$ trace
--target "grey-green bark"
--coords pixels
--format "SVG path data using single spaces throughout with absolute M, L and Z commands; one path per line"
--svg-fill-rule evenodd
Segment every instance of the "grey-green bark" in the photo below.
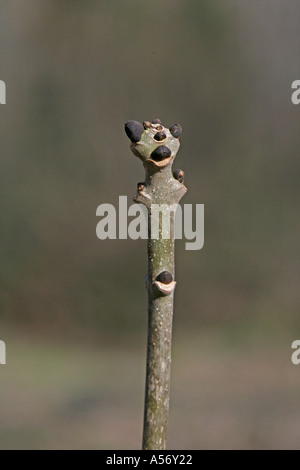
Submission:
M 138 189 L 133 201 L 146 205 L 148 212 L 148 267 L 146 281 L 148 300 L 148 330 L 147 363 L 144 420 L 143 450 L 161 450 L 166 449 L 166 442 L 169 402 L 173 306 L 174 290 L 176 285 L 175 278 L 174 251 L 174 216 L 177 204 L 186 191 L 183 181 L 183 171 L 172 173 L 172 165 L 180 144 L 178 138 L 181 131 L 180 126 L 174 126 L 169 130 L 157 120 L 152 123 L 145 122 L 143 127 L 135 121 L 129 121 L 125 126 L 127 134 L 132 139 L 131 151 L 143 161 L 145 169 L 145 181 L 138 184 Z M 155 233 L 155 223 L 158 229 Z M 159 220 L 159 211 L 162 215 Z

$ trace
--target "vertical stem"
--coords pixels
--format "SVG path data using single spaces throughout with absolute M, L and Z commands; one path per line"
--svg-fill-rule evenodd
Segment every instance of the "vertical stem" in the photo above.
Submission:
M 146 385 L 145 399 L 144 422 L 143 449 L 148 450 L 152 450 L 157 449 L 162 450 L 166 449 L 167 424 L 168 420 L 170 381 L 171 355 L 172 325 L 173 313 L 173 301 L 174 291 L 167 296 L 159 295 L 153 291 L 152 285 L 152 281 L 163 268 L 172 274 L 174 279 L 174 230 L 173 223 L 171 223 L 170 239 L 162 240 L 164 239 L 153 240 L 148 236 L 148 280 L 147 284 L 148 296 L 148 333 L 147 356 Z M 148 227 L 151 227 L 151 211 L 149 211 L 148 222 Z
M 148 264 L 147 283 L 148 305 L 148 329 L 147 362 L 144 420 L 143 449 L 150 450 L 166 450 L 166 442 L 169 401 L 173 307 L 174 290 L 176 285 L 174 278 L 174 211 L 181 198 L 187 192 L 183 182 L 184 171 L 180 170 L 172 171 L 172 165 L 180 145 L 178 138 L 182 130 L 180 124 L 175 124 L 169 128 L 163 126 L 159 118 L 151 122 L 146 121 L 142 124 L 137 121 L 128 121 L 125 125 L 125 131 L 131 142 L 131 151 L 143 162 L 145 170 L 145 181 L 138 184 L 134 201 L 145 205 L 148 210 Z M 169 223 L 169 230 L 166 237 L 165 223 Z

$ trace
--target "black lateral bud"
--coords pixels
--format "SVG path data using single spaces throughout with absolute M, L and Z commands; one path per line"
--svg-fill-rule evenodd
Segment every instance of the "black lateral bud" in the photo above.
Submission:
M 172 137 L 178 138 L 181 134 L 182 133 L 182 129 L 181 125 L 176 123 L 177 124 L 173 124 L 169 129 L 170 133 L 174 136 Z
M 171 150 L 167 147 L 162 145 L 158 147 L 151 153 L 150 158 L 155 161 L 161 161 L 171 156 Z
M 156 280 L 164 284 L 170 284 L 173 280 L 172 274 L 171 273 L 167 271 L 162 271 L 156 278 Z
M 145 188 L 145 182 L 140 182 L 138 183 L 137 184 L 137 189 L 139 192 L 144 190 Z
M 125 123 L 125 131 L 127 135 L 132 142 L 136 142 L 140 141 L 143 131 L 144 133 L 144 128 L 142 124 L 137 121 L 131 120 Z
M 173 171 L 173 177 L 181 183 L 185 182 L 184 181 L 184 171 L 180 169 L 178 169 Z
M 165 139 L 166 139 L 166 134 L 164 132 L 160 131 L 158 132 L 154 135 L 154 139 L 157 141 L 161 141 Z
M 153 120 L 152 123 L 153 124 L 162 124 L 161 120 L 157 118 Z

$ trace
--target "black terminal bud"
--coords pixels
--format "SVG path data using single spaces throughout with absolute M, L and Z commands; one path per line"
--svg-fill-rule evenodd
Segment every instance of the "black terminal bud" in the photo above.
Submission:
M 166 134 L 164 132 L 160 131 L 156 133 L 154 137 L 155 140 L 157 141 L 161 141 L 165 139 L 166 139 Z
M 184 171 L 180 169 L 173 171 L 173 177 L 181 183 L 185 182 L 184 181 Z
M 151 153 L 150 158 L 155 161 L 161 161 L 171 156 L 171 150 L 167 147 L 162 145 L 158 147 Z
M 144 133 L 144 128 L 142 124 L 137 121 L 131 120 L 125 123 L 125 131 L 127 135 L 132 142 L 136 142 L 140 141 L 143 131 Z
M 173 280 L 172 274 L 171 273 L 167 271 L 162 271 L 156 278 L 156 280 L 164 284 L 170 284 Z
M 153 120 L 152 123 L 153 124 L 162 124 L 161 120 L 157 118 Z
M 181 128 L 180 124 L 173 124 L 169 129 L 170 133 L 174 136 L 173 137 L 177 138 L 181 135 L 182 131 L 182 126 Z

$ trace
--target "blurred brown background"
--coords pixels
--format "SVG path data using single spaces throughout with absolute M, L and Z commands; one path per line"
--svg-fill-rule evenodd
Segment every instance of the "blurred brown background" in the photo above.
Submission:
M 148 120 L 158 117 L 167 125 L 178 121 L 184 127 L 176 167 L 185 169 L 188 192 L 182 203 L 205 203 L 205 247 L 199 251 L 184 251 L 184 240 L 177 242 L 177 282 L 174 326 L 169 449 L 224 449 L 299 448 L 300 414 L 300 368 L 291 364 L 291 341 L 300 338 L 299 301 L 299 107 L 291 103 L 291 83 L 300 77 L 300 4 L 295 0 L 224 1 L 141 0 L 0 0 L 0 79 L 7 83 L 7 104 L 0 107 L 0 150 L 1 154 L 0 215 L 0 339 L 7 343 L 7 366 L 0 366 L 0 449 L 91 449 L 140 449 L 142 429 L 146 336 L 146 298 L 143 278 L 146 267 L 146 242 L 142 241 L 96 239 L 96 206 L 105 202 L 117 204 L 119 195 L 133 195 L 144 168 L 132 154 L 122 124 L 129 119 Z

